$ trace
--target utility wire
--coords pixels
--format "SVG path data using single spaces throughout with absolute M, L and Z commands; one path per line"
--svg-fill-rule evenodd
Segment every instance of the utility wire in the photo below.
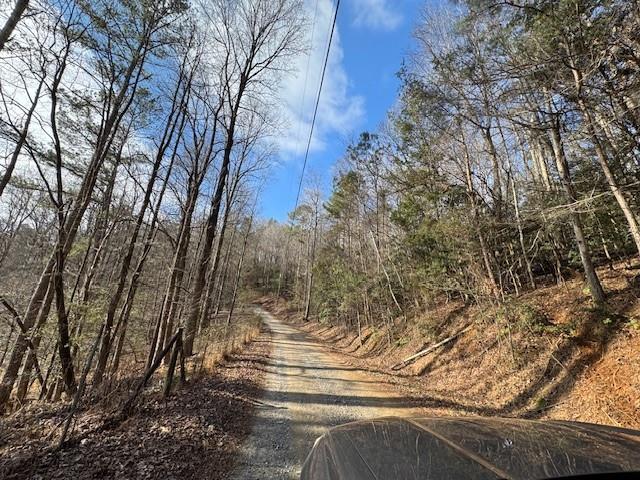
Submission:
M 340 0 L 337 0 L 331 29 L 327 47 L 319 86 L 316 99 L 310 130 L 305 152 L 304 159 L 297 192 L 296 198 L 292 215 L 292 223 L 295 218 L 296 212 L 300 198 L 301 191 L 306 167 L 316 119 L 324 81 L 327 66 L 337 19 L 340 4 Z
M 311 50 L 307 56 L 306 68 L 305 71 L 303 91 L 301 99 L 300 109 L 299 116 L 301 120 L 304 114 L 304 107 L 306 99 L 307 90 L 308 84 L 308 79 L 313 46 L 318 8 L 319 0 L 316 0 L 313 19 L 312 26 L 310 42 L 310 48 Z M 301 121 L 298 127 L 296 138 L 301 142 L 302 130 L 302 121 Z M 301 149 L 296 148 L 296 154 L 301 153 Z M 293 180 L 290 184 L 293 185 Z
M 319 86 L 316 98 L 313 116 L 308 139 L 301 173 L 294 207 L 291 218 L 291 225 L 293 226 L 299 201 L 306 167 L 314 128 L 320 99 L 330 52 L 340 4 L 340 0 L 337 0 L 327 47 Z M 282 283 L 283 273 L 284 268 L 281 268 L 278 280 L 278 288 L 276 296 L 276 302 L 279 301 Z M 285 254 L 283 257 L 283 262 L 286 266 L 286 263 L 291 236 L 287 235 L 285 247 Z

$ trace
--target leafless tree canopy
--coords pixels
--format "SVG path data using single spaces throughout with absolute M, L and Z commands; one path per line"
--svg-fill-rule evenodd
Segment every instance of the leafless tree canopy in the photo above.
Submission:
M 0 38 L 0 146 L 3 158 L 0 170 L 0 293 L 2 301 L 2 378 L 0 384 L 0 405 L 6 409 L 31 399 L 75 397 L 75 406 L 87 391 L 109 390 L 118 378 L 152 366 L 170 359 L 166 352 L 178 346 L 187 357 L 206 347 L 209 329 L 228 323 L 241 289 L 247 245 L 252 236 L 257 191 L 273 154 L 267 139 L 277 120 L 270 103 L 290 57 L 300 52 L 301 6 L 297 0 L 257 1 L 203 0 L 191 3 L 175 0 L 158 2 L 43 0 L 17 3 L 3 22 Z

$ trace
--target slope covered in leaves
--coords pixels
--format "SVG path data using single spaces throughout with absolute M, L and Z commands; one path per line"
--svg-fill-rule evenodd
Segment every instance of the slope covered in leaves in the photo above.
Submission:
M 231 468 L 233 457 L 249 432 L 251 413 L 255 407 L 264 373 L 257 363 L 268 354 L 269 343 L 257 341 L 250 344 L 239 353 L 233 354 L 226 361 L 215 367 L 214 373 L 192 381 L 166 400 L 162 399 L 159 387 L 151 390 L 132 417 L 112 428 L 103 426 L 111 413 L 100 409 L 88 409 L 79 414 L 77 440 L 59 451 L 52 451 L 47 435 L 66 413 L 66 409 L 60 405 L 25 409 L 2 421 L 0 477 L 7 479 L 42 478 L 65 478 L 86 479 L 111 478 L 134 479 L 220 478 Z
M 268 306 L 323 341 L 354 365 L 378 375 L 381 382 L 390 382 L 403 391 L 418 405 L 432 409 L 434 413 L 565 419 L 640 428 L 640 288 L 637 268 L 629 269 L 618 263 L 615 270 L 602 269 L 598 272 L 610 293 L 606 310 L 594 309 L 580 279 L 576 277 L 562 285 L 546 286 L 518 297 L 511 297 L 499 306 L 466 306 L 458 302 L 440 303 L 437 307 L 424 312 L 408 325 L 398 318 L 394 329 L 365 327 L 360 334 L 331 321 L 303 323 L 296 309 L 287 309 L 284 302 L 265 301 Z M 469 325 L 473 327 L 461 336 L 398 370 L 390 368 L 418 351 L 452 335 Z

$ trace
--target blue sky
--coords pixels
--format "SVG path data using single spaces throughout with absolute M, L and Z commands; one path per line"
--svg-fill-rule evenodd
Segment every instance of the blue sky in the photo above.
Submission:
M 319 179 L 326 190 L 330 188 L 334 163 L 343 155 L 346 146 L 363 131 L 373 131 L 384 121 L 387 112 L 394 103 L 399 85 L 396 75 L 405 57 L 412 47 L 412 31 L 424 5 L 424 0 L 342 0 L 311 148 L 305 178 Z M 285 79 L 281 95 L 283 99 L 286 121 L 285 133 L 276 140 L 279 148 L 278 161 L 261 196 L 261 216 L 285 221 L 294 204 L 319 80 L 331 23 L 335 0 L 306 0 L 307 16 L 315 21 L 307 30 L 308 53 L 297 59 L 296 73 Z

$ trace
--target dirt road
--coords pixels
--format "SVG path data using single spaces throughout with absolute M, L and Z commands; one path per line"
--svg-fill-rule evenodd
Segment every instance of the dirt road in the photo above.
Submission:
M 364 372 L 346 364 L 303 333 L 279 321 L 267 312 L 259 310 L 271 332 L 272 352 L 270 358 L 264 360 L 264 367 L 267 371 L 264 395 L 258 408 L 251 434 L 244 447 L 235 469 L 229 478 L 234 480 L 285 479 L 298 478 L 300 469 L 316 438 L 330 427 L 354 420 L 384 416 L 403 416 L 418 412 L 406 407 L 401 397 Z

